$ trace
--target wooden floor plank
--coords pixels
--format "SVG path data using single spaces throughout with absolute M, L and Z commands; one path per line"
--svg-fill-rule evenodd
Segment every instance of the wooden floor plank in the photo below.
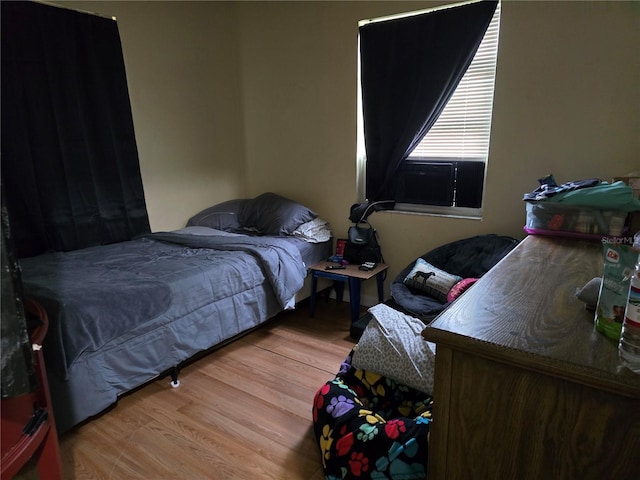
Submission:
M 313 438 L 311 412 L 314 393 L 338 371 L 340 364 L 355 343 L 349 336 L 349 304 L 329 300 L 318 302 L 315 319 L 308 316 L 308 304 L 304 302 L 294 310 L 285 312 L 247 335 L 185 366 L 180 373 L 181 386 L 176 389 L 170 387 L 168 378 L 159 379 L 121 398 L 115 407 L 64 434 L 61 439 L 64 479 L 178 479 L 251 480 L 260 479 L 319 480 L 324 478 L 318 449 Z M 16 478 L 21 479 L 38 478 L 34 466 L 29 464 Z

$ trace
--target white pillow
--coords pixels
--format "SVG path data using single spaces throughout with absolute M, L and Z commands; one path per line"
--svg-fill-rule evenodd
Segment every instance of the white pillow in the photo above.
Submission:
M 429 394 L 433 394 L 433 377 L 435 365 L 435 344 L 428 342 L 421 336 L 421 331 L 425 328 L 425 324 L 418 319 L 404 314 L 383 304 L 379 304 L 369 309 L 373 317 L 365 329 L 353 352 L 352 365 L 356 368 L 374 372 L 394 380 L 399 383 Z
M 330 228 L 328 222 L 319 218 L 316 218 L 312 220 L 304 223 L 297 227 L 293 232 L 293 236 L 300 238 L 310 243 L 318 243 L 325 242 L 331 239 L 332 233 Z

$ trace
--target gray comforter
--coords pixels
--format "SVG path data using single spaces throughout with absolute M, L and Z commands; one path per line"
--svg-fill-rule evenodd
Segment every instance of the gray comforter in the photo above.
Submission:
M 203 248 L 227 251 L 240 251 L 251 254 L 260 260 L 262 266 L 280 303 L 284 307 L 302 286 L 306 275 L 306 268 L 298 250 L 294 249 L 284 240 L 276 237 L 248 236 L 216 236 L 188 235 L 169 232 L 161 232 L 146 236 L 151 239 L 196 248 Z
M 268 279 L 280 304 L 284 308 L 303 284 L 306 269 L 299 252 L 284 240 L 273 237 L 212 237 L 159 232 L 131 241 L 68 252 L 47 254 L 21 260 L 22 276 L 26 295 L 39 301 L 48 313 L 50 323 L 45 350 L 48 364 L 64 379 L 76 359 L 85 351 L 96 351 L 109 342 L 134 330 L 139 334 L 155 329 L 158 323 L 167 324 L 173 320 L 243 290 L 250 292 L 254 285 Z M 256 258 L 262 271 L 256 272 Z

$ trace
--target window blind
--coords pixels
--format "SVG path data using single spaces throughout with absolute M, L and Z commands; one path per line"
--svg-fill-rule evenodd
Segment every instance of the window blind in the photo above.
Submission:
M 482 41 L 471 64 L 439 118 L 408 158 L 422 158 L 447 159 L 451 158 L 486 161 L 488 156 L 492 109 L 498 46 L 500 7 L 499 2 L 495 13 Z

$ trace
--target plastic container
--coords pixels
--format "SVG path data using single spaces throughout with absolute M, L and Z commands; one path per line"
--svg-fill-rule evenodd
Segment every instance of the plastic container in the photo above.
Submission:
M 633 249 L 638 255 L 638 258 L 630 284 L 629 293 L 618 349 L 621 363 L 634 372 L 640 374 L 640 233 L 636 233 L 634 240 Z
M 619 242 L 603 242 L 603 273 L 594 320 L 596 330 L 619 343 L 629 291 L 632 274 L 638 259 L 637 253 L 632 249 L 630 245 Z
M 623 235 L 627 213 L 615 210 L 601 210 L 588 207 L 569 205 L 557 202 L 542 201 L 538 202 L 526 202 L 526 225 L 524 229 L 527 233 L 573 237 L 600 239 L 604 236 L 619 236 Z

